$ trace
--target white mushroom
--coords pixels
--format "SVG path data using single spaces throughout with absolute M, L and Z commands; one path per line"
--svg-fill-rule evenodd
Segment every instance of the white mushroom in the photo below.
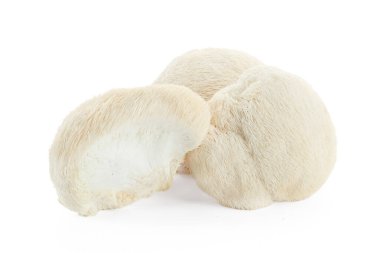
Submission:
M 240 209 L 254 209 L 264 207 L 275 201 L 292 201 L 304 199 L 317 191 L 326 180 L 334 166 L 336 149 L 335 134 L 334 128 L 328 113 L 323 103 L 316 93 L 302 79 L 275 68 L 262 65 L 246 71 L 236 83 L 226 87 L 215 94 L 209 102 L 212 118 L 210 131 L 201 146 L 187 155 L 187 164 L 200 187 L 222 204 L 229 207 Z
M 51 177 L 56 187 L 59 197 L 59 201 L 68 208 L 82 215 L 94 215 L 98 210 L 118 208 L 158 191 L 167 189 L 171 184 L 173 176 L 186 153 L 199 145 L 209 129 L 210 115 L 207 103 L 199 96 L 186 87 L 170 85 L 162 85 L 131 89 L 124 89 L 114 90 L 88 101 L 80 106 L 65 119 L 57 134 L 50 151 L 50 167 Z

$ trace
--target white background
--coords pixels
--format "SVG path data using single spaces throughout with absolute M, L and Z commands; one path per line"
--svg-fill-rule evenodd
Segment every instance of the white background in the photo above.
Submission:
M 379 146 L 380 140 L 380 69 L 380 8 L 377 1 L 206 1 L 124 1 L 36 0 L 32 1 L 0 0 L 0 151 L 1 157 L 0 198 L 0 252 L 252 252 L 380 252 L 380 210 L 379 206 L 380 180 Z M 305 201 L 293 203 L 280 203 L 257 211 L 240 211 L 223 207 L 199 190 L 191 177 L 178 175 L 170 191 L 160 193 L 119 210 L 103 212 L 94 217 L 84 218 L 66 209 L 56 201 L 56 194 L 49 177 L 48 150 L 58 127 L 68 112 L 87 99 L 113 88 L 149 85 L 172 58 L 189 50 L 204 47 L 219 47 L 236 49 L 250 53 L 263 61 L 299 75 L 308 81 L 324 100 L 335 122 L 338 140 L 338 159 L 332 175 L 320 191 Z

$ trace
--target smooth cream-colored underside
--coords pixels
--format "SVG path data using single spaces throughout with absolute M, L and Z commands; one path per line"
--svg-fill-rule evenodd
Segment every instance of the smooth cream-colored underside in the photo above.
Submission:
M 163 120 L 158 119 L 154 122 L 150 121 L 144 121 L 133 123 L 130 122 L 112 130 L 95 141 L 84 153 L 80 162 L 80 179 L 93 191 L 102 191 L 106 190 L 123 191 L 136 191 L 136 189 L 142 189 L 147 192 L 154 191 L 157 186 L 162 184 L 169 180 L 171 175 L 170 164 L 172 160 L 180 160 L 185 151 L 183 142 L 181 141 L 185 134 L 183 129 L 176 125 L 175 122 L 169 123 Z M 137 194 L 145 195 L 142 191 Z

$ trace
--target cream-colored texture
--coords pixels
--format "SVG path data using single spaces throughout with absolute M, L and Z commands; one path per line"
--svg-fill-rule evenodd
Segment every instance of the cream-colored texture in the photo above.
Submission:
M 165 84 L 169 83 L 175 85 L 184 86 L 189 88 L 198 94 L 207 101 L 219 90 L 237 81 L 243 72 L 252 67 L 263 64 L 259 60 L 245 53 L 238 51 L 229 49 L 209 48 L 201 49 L 193 50 L 175 58 L 165 69 L 160 75 L 154 83 L 155 84 Z M 178 170 L 179 173 L 189 174 L 190 171 L 186 164 L 182 164 Z
M 225 49 L 210 48 L 206 49 L 193 50 L 182 55 L 174 59 L 161 74 L 155 82 L 157 84 L 171 84 L 185 86 L 189 88 L 198 94 L 206 100 L 208 100 L 219 90 L 236 81 L 244 71 L 254 66 L 261 64 L 257 59 L 247 54 L 235 50 Z
M 223 205 L 239 209 L 254 209 L 268 206 L 274 201 L 292 201 L 304 199 L 312 194 L 321 187 L 329 175 L 335 162 L 336 145 L 334 128 L 328 113 L 323 103 L 316 93 L 301 79 L 278 69 L 261 65 L 246 71 L 237 82 L 217 92 L 209 102 L 211 114 L 211 127 L 207 136 L 200 147 L 188 154 L 186 159 L 191 171 L 199 186 Z
M 165 85 L 140 88 L 114 90 L 88 101 L 69 114 L 59 129 L 50 151 L 50 173 L 58 194 L 60 202 L 68 208 L 82 215 L 94 215 L 98 210 L 118 208 L 130 203 L 140 198 L 148 196 L 154 192 L 167 189 L 171 184 L 173 176 L 186 153 L 199 145 L 205 136 L 209 127 L 210 115 L 207 103 L 199 96 L 187 88 L 173 85 Z

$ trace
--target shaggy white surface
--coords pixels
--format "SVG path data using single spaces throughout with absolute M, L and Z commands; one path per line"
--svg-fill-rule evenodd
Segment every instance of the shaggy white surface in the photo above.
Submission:
M 201 146 L 187 155 L 187 165 L 190 169 L 199 186 L 225 206 L 241 209 L 254 209 L 266 206 L 275 201 L 291 201 L 303 199 L 311 195 L 324 183 L 331 171 L 335 162 L 336 145 L 334 128 L 327 111 L 319 97 L 302 79 L 275 68 L 262 65 L 246 71 L 237 82 L 221 90 L 214 95 L 209 102 L 210 109 L 212 116 L 211 127 L 207 136 Z
M 185 86 L 189 88 L 198 94 L 206 100 L 208 100 L 219 90 L 236 81 L 244 71 L 254 66 L 262 64 L 257 59 L 245 53 L 234 50 L 213 48 L 192 50 L 176 58 L 168 65 L 155 82 L 157 84 L 171 84 Z
M 59 130 L 50 151 L 50 172 L 58 193 L 60 202 L 70 209 L 82 215 L 93 215 L 99 210 L 121 207 L 143 197 L 149 196 L 153 192 L 167 189 L 170 185 L 174 174 L 182 161 L 185 154 L 199 145 L 206 134 L 209 127 L 210 115 L 208 107 L 204 100 L 188 88 L 170 85 L 163 86 L 153 86 L 142 88 L 114 90 L 84 103 L 66 118 Z
M 237 81 L 244 71 L 252 67 L 263 64 L 260 61 L 250 55 L 236 50 L 215 48 L 208 48 L 202 49 L 193 50 L 175 58 L 165 69 L 160 75 L 154 83 L 155 84 L 171 84 L 188 87 L 207 101 L 210 100 L 213 95 L 221 89 Z M 188 174 L 190 173 L 189 168 L 183 163 L 177 172 Z

